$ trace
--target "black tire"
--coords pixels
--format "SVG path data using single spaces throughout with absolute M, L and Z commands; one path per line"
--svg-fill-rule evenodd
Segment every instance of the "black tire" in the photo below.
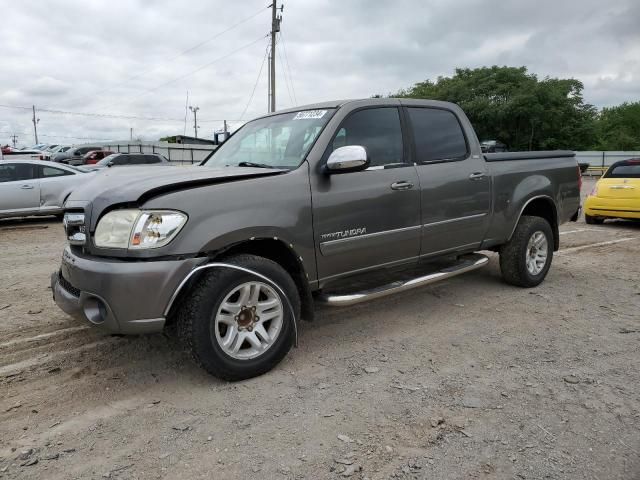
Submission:
M 554 246 L 554 239 L 552 229 L 549 223 L 544 218 L 533 216 L 522 216 L 510 241 L 500 249 L 500 266 L 503 278 L 508 283 L 517 286 L 529 288 L 539 285 L 545 278 L 552 263 Z M 538 274 L 534 275 L 527 269 L 526 260 L 528 244 L 530 239 L 537 232 L 542 232 L 546 238 L 547 244 L 547 255 L 546 262 L 542 270 Z
M 235 381 L 247 379 L 264 374 L 276 366 L 286 355 L 295 342 L 296 328 L 289 306 L 285 299 L 281 299 L 283 307 L 283 324 L 276 340 L 265 352 L 256 358 L 243 360 L 236 359 L 225 353 L 215 338 L 213 319 L 220 305 L 228 294 L 235 288 L 245 282 L 257 280 L 254 275 L 230 268 L 213 268 L 206 271 L 181 305 L 177 313 L 176 326 L 179 339 L 184 349 L 191 355 L 195 362 L 211 374 L 224 380 Z M 225 259 L 225 263 L 247 268 L 263 275 L 279 286 L 286 295 L 295 312 L 295 319 L 300 317 L 300 298 L 295 283 L 289 274 L 278 264 L 268 259 L 252 255 L 239 255 Z
M 591 216 L 586 214 L 585 215 L 585 220 L 586 224 L 593 225 L 598 225 L 603 224 L 604 220 L 604 218 Z

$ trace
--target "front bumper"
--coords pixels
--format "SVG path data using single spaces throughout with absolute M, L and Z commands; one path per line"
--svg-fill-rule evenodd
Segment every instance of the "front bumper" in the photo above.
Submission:
M 152 333 L 162 331 L 166 320 L 165 310 L 173 294 L 181 282 L 191 270 L 203 262 L 203 258 L 194 258 L 179 260 L 147 261 L 125 261 L 77 255 L 67 246 L 63 253 L 60 270 L 51 275 L 51 284 L 54 300 L 59 307 L 68 314 L 97 326 L 109 333 L 134 334 Z

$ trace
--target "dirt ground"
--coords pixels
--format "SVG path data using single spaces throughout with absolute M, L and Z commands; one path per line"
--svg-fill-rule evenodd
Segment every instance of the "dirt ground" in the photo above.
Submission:
M 640 224 L 619 221 L 588 227 L 583 220 L 562 226 L 561 246 L 545 283 L 529 291 L 502 283 L 495 253 L 488 267 L 435 285 L 346 309 L 320 309 L 316 322 L 301 325 L 300 344 L 272 373 L 242 383 L 222 383 L 197 368 L 163 335 L 124 338 L 107 336 L 65 316 L 52 302 L 48 275 L 57 268 L 65 241 L 60 222 L 48 220 L 0 221 L 0 477 L 37 479 L 141 478 L 280 479 L 299 478 L 440 479 L 640 479 Z

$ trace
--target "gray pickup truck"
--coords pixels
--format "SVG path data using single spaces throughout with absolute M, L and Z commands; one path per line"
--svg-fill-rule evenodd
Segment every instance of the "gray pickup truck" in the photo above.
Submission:
M 312 319 L 315 302 L 341 307 L 441 280 L 485 265 L 489 259 L 476 251 L 499 251 L 501 270 L 506 283 L 533 288 L 544 280 L 559 244 L 558 225 L 577 218 L 580 208 L 580 173 L 572 151 L 483 154 L 472 126 L 459 106 L 445 102 L 392 99 L 327 102 L 274 113 L 249 122 L 231 136 L 203 165 L 183 168 L 112 169 L 72 193 L 66 203 L 64 224 L 69 245 L 65 248 L 60 269 L 51 276 L 54 299 L 63 310 L 110 332 L 128 334 L 159 332 L 166 328 L 176 333 L 195 361 L 216 377 L 235 380 L 257 376 L 273 368 L 297 342 L 297 322 Z

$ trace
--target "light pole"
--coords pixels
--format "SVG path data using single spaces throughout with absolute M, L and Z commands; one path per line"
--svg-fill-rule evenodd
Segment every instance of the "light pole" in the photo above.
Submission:
M 33 115 L 32 120 L 34 127 L 34 131 L 35 143 L 38 144 L 37 126 L 37 122 L 38 124 L 40 120 L 39 118 L 36 118 L 36 114 L 35 105 L 32 106 L 33 111 Z
M 195 138 L 198 138 L 198 133 L 197 116 L 197 112 L 199 109 L 199 107 L 197 106 L 189 106 L 189 109 L 193 112 L 194 118 L 194 134 Z

